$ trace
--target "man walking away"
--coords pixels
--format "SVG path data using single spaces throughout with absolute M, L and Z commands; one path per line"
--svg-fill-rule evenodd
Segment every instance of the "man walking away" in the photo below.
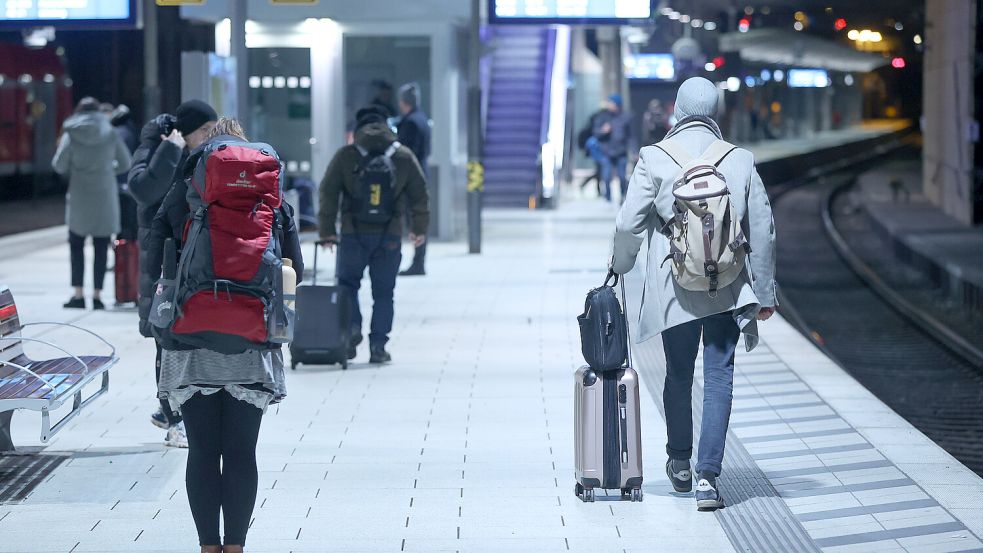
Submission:
M 143 128 L 140 135 L 140 145 L 134 155 L 133 165 L 129 173 L 128 188 L 138 205 L 138 239 L 140 247 L 140 267 L 151 267 L 150 235 L 152 223 L 165 197 L 174 184 L 182 179 L 182 168 L 190 150 L 202 144 L 218 118 L 214 109 L 202 101 L 191 100 L 178 106 L 173 114 L 162 114 L 149 121 Z M 187 439 L 180 415 L 172 412 L 165 400 L 160 401 L 161 408 L 150 417 L 153 424 L 168 431 L 165 444 L 174 447 L 187 447 Z M 140 333 L 146 337 L 153 337 L 148 319 L 154 293 L 155 279 L 148 271 L 141 269 L 138 301 Z M 161 362 L 161 348 L 158 343 L 155 367 L 156 378 L 159 382 Z
M 409 83 L 399 88 L 399 107 L 402 117 L 397 127 L 397 135 L 399 142 L 411 150 L 416 157 L 428 184 L 429 180 L 428 158 L 431 150 L 431 130 L 427 115 L 420 107 L 420 94 L 419 85 L 415 83 Z M 413 261 L 409 268 L 399 273 L 402 276 L 414 276 L 425 275 L 425 260 L 427 244 L 423 243 L 415 248 Z
M 768 320 L 777 306 L 775 275 L 775 228 L 767 193 L 755 168 L 752 153 L 723 142 L 719 128 L 712 117 L 716 114 L 718 91 L 709 80 L 692 77 L 679 88 L 675 111 L 678 121 L 664 141 L 641 149 L 628 192 L 617 219 L 612 268 L 618 275 L 631 271 L 645 236 L 650 236 L 645 288 L 638 327 L 639 341 L 661 334 L 667 362 L 664 398 L 668 437 L 666 471 L 675 490 L 682 492 L 692 490 L 691 458 L 693 441 L 691 389 L 701 335 L 704 347 L 704 402 L 697 466 L 697 508 L 708 511 L 724 506 L 715 483 L 721 473 L 726 435 L 731 411 L 735 350 L 741 332 L 749 351 L 757 344 L 757 320 Z M 726 239 L 713 236 L 717 229 L 703 235 L 723 243 L 720 256 L 700 265 L 706 274 L 682 273 L 706 249 L 693 247 L 681 252 L 676 242 L 688 224 L 715 223 L 709 205 L 717 206 L 726 201 L 733 219 L 725 218 Z M 697 172 L 693 183 L 681 182 L 683 164 L 718 165 L 713 172 Z M 690 198 L 712 216 L 700 220 L 685 199 Z M 726 187 L 712 198 L 699 192 L 721 187 L 721 180 Z M 693 277 L 707 281 L 705 290 L 695 285 Z M 710 247 L 708 256 L 715 256 L 716 247 Z M 682 208 L 688 217 L 676 217 Z
M 362 341 L 362 317 L 358 301 L 358 293 L 364 271 L 368 267 L 371 281 L 373 304 L 369 338 L 370 363 L 379 364 L 391 361 L 391 357 L 385 348 L 392 328 L 394 313 L 393 295 L 401 258 L 400 243 L 403 229 L 402 214 L 409 212 L 410 239 L 416 247 L 425 244 L 429 220 L 428 197 L 423 171 L 410 149 L 399 144 L 388 125 L 383 111 L 373 106 L 357 112 L 354 144 L 340 148 L 330 163 L 320 186 L 320 210 L 319 215 L 321 238 L 329 248 L 338 242 L 338 271 L 340 284 L 351 291 L 353 308 L 351 340 L 348 355 L 350 360 L 356 356 L 358 344 Z M 336 225 L 339 211 L 341 215 L 341 237 L 339 241 Z
M 629 152 L 637 148 L 631 123 L 631 115 L 623 112 L 623 101 L 620 94 L 612 94 L 607 100 L 606 109 L 600 112 L 593 120 L 593 133 L 598 142 L 599 151 L 601 155 L 597 157 L 601 171 L 601 178 L 606 188 L 605 194 L 608 201 L 612 200 L 611 189 L 611 184 L 613 173 L 617 173 L 622 193 L 621 197 L 623 202 L 626 195 L 628 184 L 626 173 Z

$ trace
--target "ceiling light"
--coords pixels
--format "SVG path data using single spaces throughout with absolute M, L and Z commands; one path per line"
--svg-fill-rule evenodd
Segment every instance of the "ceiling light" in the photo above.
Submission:
M 674 11 L 669 14 L 668 13 L 668 18 L 672 20 L 676 20 L 680 19 L 681 15 L 679 12 Z
M 847 74 L 844 79 L 845 84 L 848 86 L 852 86 L 854 83 L 854 78 L 851 74 Z
M 913 37 L 913 42 L 917 45 L 921 45 L 923 41 L 921 35 L 917 34 Z
M 679 20 L 680 22 L 685 24 L 690 22 L 691 20 L 691 16 L 684 14 L 680 16 Z
M 785 77 L 784 71 L 780 69 L 776 69 L 773 74 L 773 77 L 776 82 L 782 82 L 784 79 L 784 75 Z
M 696 28 L 700 28 L 703 27 L 704 23 L 702 19 L 693 19 L 691 22 L 692 27 Z
M 793 26 L 796 31 L 801 31 L 805 28 L 804 27 L 803 23 L 800 21 L 796 21 Z
M 900 22 L 896 22 L 894 26 L 894 27 L 897 31 L 901 31 L 904 29 L 904 25 Z
M 715 71 L 717 67 L 714 63 L 710 62 L 709 62 L 705 64 L 705 70 L 709 72 Z
M 859 35 L 860 35 L 859 31 L 855 29 L 848 31 L 848 38 L 855 41 L 859 39 Z
M 667 6 L 660 9 L 660 13 L 665 16 L 667 16 L 673 12 L 673 8 Z
M 752 15 L 754 12 L 754 7 L 752 6 L 746 6 L 744 9 L 744 13 L 747 15 Z
M 714 21 L 709 21 L 705 23 L 704 24 L 703 28 L 708 31 L 713 31 L 717 29 L 717 25 Z

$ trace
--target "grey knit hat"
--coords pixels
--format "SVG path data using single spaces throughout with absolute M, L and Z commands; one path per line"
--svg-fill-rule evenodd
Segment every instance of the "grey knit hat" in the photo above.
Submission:
M 399 89 L 398 94 L 398 98 L 413 108 L 419 107 L 420 101 L 420 97 L 419 84 L 412 82 L 403 85 Z
M 693 116 L 712 117 L 716 116 L 719 97 L 717 87 L 710 81 L 701 77 L 694 77 L 687 80 L 679 87 L 675 107 L 675 115 L 678 120 Z

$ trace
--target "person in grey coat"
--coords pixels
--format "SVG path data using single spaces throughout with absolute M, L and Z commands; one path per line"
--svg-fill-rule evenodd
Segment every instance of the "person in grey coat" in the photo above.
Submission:
M 718 166 L 725 178 L 733 207 L 751 248 L 743 271 L 736 281 L 712 294 L 686 290 L 678 286 L 665 260 L 670 250 L 669 239 L 659 232 L 664 222 L 672 217 L 672 185 L 681 168 L 658 144 L 642 148 L 627 193 L 627 197 L 617 217 L 612 264 L 614 273 L 625 274 L 632 270 L 645 237 L 649 237 L 644 290 L 638 326 L 638 339 L 642 341 L 661 334 L 667 364 L 664 397 L 668 437 L 666 471 L 676 491 L 692 490 L 691 458 L 693 438 L 691 388 L 701 336 L 704 347 L 704 404 L 698 456 L 696 500 L 699 509 L 714 509 L 724 505 L 716 488 L 716 477 L 720 474 L 732 402 L 734 357 L 739 337 L 742 332 L 749 352 L 757 343 L 757 322 L 771 317 L 777 305 L 775 274 L 775 226 L 768 197 L 750 152 L 737 147 Z M 719 93 L 711 81 L 701 78 L 685 80 L 678 92 L 675 112 L 678 122 L 664 139 L 695 158 L 722 137 L 715 120 Z
M 104 309 L 101 294 L 106 270 L 110 237 L 120 231 L 120 210 L 116 175 L 127 171 L 131 163 L 130 152 L 115 132 L 107 117 L 99 111 L 99 102 L 87 96 L 79 102 L 74 115 L 66 119 L 52 164 L 55 171 L 69 179 L 66 214 L 71 254 L 71 283 L 74 288 L 74 295 L 63 307 L 84 309 L 86 305 L 83 292 L 84 272 L 84 244 L 86 236 L 91 236 L 95 250 L 93 268 L 93 309 Z

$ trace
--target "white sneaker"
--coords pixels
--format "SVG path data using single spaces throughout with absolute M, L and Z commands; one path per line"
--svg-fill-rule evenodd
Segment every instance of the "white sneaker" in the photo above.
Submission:
M 164 446 L 180 448 L 188 448 L 188 443 L 184 423 L 182 422 L 172 426 L 168 430 Z

